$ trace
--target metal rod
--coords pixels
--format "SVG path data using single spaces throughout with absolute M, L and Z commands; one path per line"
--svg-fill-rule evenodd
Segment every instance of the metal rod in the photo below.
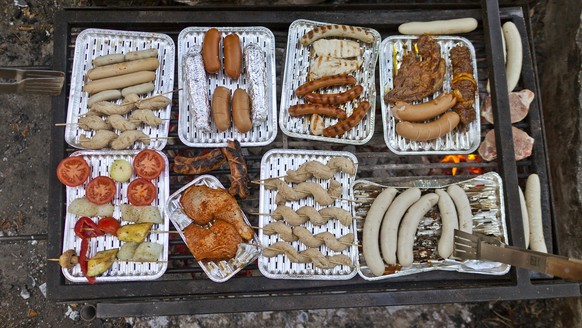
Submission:
M 32 234 L 34 235 L 29 235 L 9 236 L 0 236 L 0 242 L 19 241 L 41 240 L 45 240 L 48 238 L 47 234 Z

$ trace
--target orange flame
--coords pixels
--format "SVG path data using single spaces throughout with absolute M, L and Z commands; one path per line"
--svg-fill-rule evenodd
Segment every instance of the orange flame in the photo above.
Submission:
M 442 158 L 441 163 L 450 163 L 471 162 L 480 163 L 481 159 L 479 155 L 475 154 L 471 154 L 467 155 L 447 155 Z M 475 174 L 483 174 L 485 169 L 477 167 L 470 167 L 468 172 Z M 451 170 L 451 173 L 454 177 L 458 171 L 458 167 L 453 167 Z

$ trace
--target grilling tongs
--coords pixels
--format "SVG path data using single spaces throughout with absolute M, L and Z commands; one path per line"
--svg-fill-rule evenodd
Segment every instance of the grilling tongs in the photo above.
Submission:
M 578 281 L 582 281 L 582 261 L 557 255 L 543 253 L 524 249 L 506 245 L 496 238 L 479 234 L 470 234 L 459 230 L 455 230 L 454 237 L 454 256 L 466 260 L 474 259 L 495 261 L 534 271 L 541 272 L 569 280 Z

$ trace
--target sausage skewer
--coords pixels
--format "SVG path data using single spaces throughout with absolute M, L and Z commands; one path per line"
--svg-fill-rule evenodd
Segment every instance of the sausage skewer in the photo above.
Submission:
M 265 234 L 269 236 L 278 234 L 282 240 L 289 242 L 300 241 L 309 247 L 319 247 L 324 244 L 331 250 L 340 252 L 344 250 L 349 246 L 360 246 L 353 243 L 353 233 L 348 233 L 338 238 L 329 232 L 325 232 L 314 234 L 308 231 L 305 227 L 299 226 L 291 228 L 282 222 L 273 222 L 261 227 L 252 227 L 254 228 L 263 230 Z
M 308 161 L 300 165 L 299 169 L 293 170 L 288 170 L 286 175 L 267 178 L 259 180 L 254 180 L 253 183 L 259 183 L 263 181 L 285 178 L 285 181 L 292 183 L 301 183 L 313 177 L 320 179 L 329 179 L 338 172 L 342 172 L 351 175 L 355 175 L 356 171 L 356 164 L 349 158 L 339 156 L 341 157 L 335 157 L 329 160 L 325 165 L 318 161 Z M 328 177 L 330 173 L 332 174 Z
M 353 268 L 357 268 L 352 263 L 351 259 L 347 255 L 339 254 L 329 256 L 325 256 L 317 249 L 313 248 L 309 248 L 303 251 L 299 252 L 290 244 L 286 242 L 277 242 L 269 246 L 256 245 L 263 248 L 263 256 L 268 257 L 274 257 L 280 255 L 286 255 L 293 263 L 312 263 L 317 267 L 323 269 L 330 269 L 336 267 L 334 266 L 343 265 Z
M 323 208 L 318 211 L 314 208 L 310 206 L 304 206 L 296 211 L 289 207 L 283 205 L 278 207 L 271 213 L 251 213 L 257 215 L 269 216 L 277 220 L 284 220 L 292 226 L 298 226 L 310 220 L 314 225 L 319 226 L 325 224 L 332 219 L 337 219 L 343 226 L 348 226 L 352 225 L 353 217 L 350 212 L 337 207 L 331 207 Z M 318 214 L 314 215 L 314 210 Z

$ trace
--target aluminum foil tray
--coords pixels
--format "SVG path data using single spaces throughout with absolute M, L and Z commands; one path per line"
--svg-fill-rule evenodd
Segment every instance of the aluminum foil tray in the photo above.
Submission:
M 232 126 L 224 132 L 219 132 L 213 121 L 211 123 L 210 132 L 204 132 L 196 131 L 193 119 L 190 113 L 183 77 L 182 63 L 184 54 L 194 45 L 202 45 L 204 36 L 209 27 L 188 27 L 180 32 L 178 39 L 178 85 L 183 89 L 179 91 L 179 117 L 178 134 L 181 141 L 186 145 L 192 147 L 225 147 L 228 140 L 236 139 L 240 141 L 242 147 L 255 147 L 269 145 L 276 137 L 277 132 L 276 119 L 276 78 L 275 55 L 275 39 L 272 31 L 264 27 L 216 27 L 222 34 L 222 40 L 227 34 L 236 33 L 241 40 L 243 52 L 245 46 L 251 43 L 255 43 L 262 47 L 265 53 L 266 65 L 265 73 L 266 77 L 266 91 L 268 114 L 267 121 L 259 126 L 255 126 L 246 133 L 241 133 Z M 234 80 L 227 76 L 222 68 L 217 74 L 207 74 L 209 88 L 208 93 L 210 101 L 216 86 L 222 86 L 231 90 L 231 95 L 238 88 L 248 90 L 245 74 L 244 54 L 240 79 Z M 221 41 L 219 57 L 223 59 L 223 50 Z
M 373 135 L 374 131 L 376 96 L 375 75 L 376 65 L 381 38 L 379 33 L 375 29 L 363 28 L 374 35 L 375 40 L 371 45 L 358 40 L 363 50 L 362 58 L 363 62 L 362 68 L 355 72 L 356 82 L 364 87 L 364 91 L 358 99 L 339 106 L 347 111 L 348 117 L 363 99 L 370 102 L 371 108 L 365 118 L 354 128 L 338 137 L 328 137 L 312 135 L 309 129 L 309 116 L 301 117 L 291 117 L 288 112 L 288 107 L 305 102 L 295 95 L 295 90 L 307 81 L 308 70 L 312 59 L 310 46 L 305 47 L 299 43 L 299 39 L 307 32 L 318 26 L 329 25 L 328 23 L 300 19 L 293 22 L 289 27 L 286 56 L 279 116 L 279 124 L 283 133 L 291 137 L 337 143 L 359 145 L 367 143 Z M 327 93 L 333 93 L 344 92 L 350 88 L 346 86 L 326 88 Z M 338 119 L 324 116 L 324 122 L 326 127 L 337 123 Z
M 494 172 L 490 172 L 465 181 L 450 184 L 441 180 L 412 180 L 408 182 L 403 181 L 395 185 L 386 186 L 363 180 L 356 180 L 351 188 L 356 200 L 360 201 L 355 207 L 358 234 L 362 232 L 367 213 L 377 194 L 387 187 L 394 187 L 400 190 L 412 187 L 419 187 L 424 194 L 439 188 L 445 188 L 451 184 L 456 184 L 466 191 L 469 198 L 473 215 L 473 231 L 497 237 L 506 244 L 508 240 L 501 176 Z M 359 275 L 366 280 L 375 281 L 435 270 L 452 271 L 490 275 L 503 275 L 509 271 L 510 266 L 502 263 L 478 260 L 459 261 L 451 259 L 444 260 L 436 255 L 436 248 L 441 231 L 441 221 L 438 212 L 438 206 L 435 205 L 420 222 L 415 238 L 414 251 L 414 263 L 410 266 L 391 273 L 380 276 L 373 275 L 366 264 L 363 253 L 360 257 Z M 421 254 L 425 254 L 421 260 Z
M 380 47 L 380 57 L 379 61 L 380 67 L 381 104 L 384 130 L 384 139 L 389 149 L 393 152 L 400 155 L 454 154 L 470 154 L 478 148 L 480 141 L 480 109 L 478 92 L 475 93 L 475 100 L 474 107 L 477 119 L 470 123 L 467 130 L 462 132 L 457 129 L 440 138 L 429 141 L 411 141 L 400 136 L 395 132 L 396 121 L 391 112 L 391 105 L 384 102 L 384 96 L 393 86 L 394 69 L 395 63 L 399 68 L 406 49 L 410 51 L 413 49 L 413 42 L 418 38 L 415 36 L 396 35 L 388 37 L 383 41 Z M 466 45 L 470 50 L 472 59 L 474 80 L 478 81 L 475 51 L 471 42 L 465 38 L 456 36 L 436 36 L 434 37 L 441 47 L 441 56 L 445 59 L 446 65 L 445 78 L 442 89 L 430 97 L 424 98 L 423 102 L 431 100 L 444 91 L 451 91 L 452 70 L 449 52 L 455 45 Z
M 82 91 L 87 71 L 93 67 L 91 62 L 95 58 L 103 55 L 124 53 L 153 48 L 158 50 L 158 58 L 161 64 L 156 71 L 156 75 L 153 92 L 139 96 L 144 98 L 160 94 L 172 99 L 172 94 L 174 75 L 175 46 L 173 41 L 168 35 L 157 33 L 110 30 L 100 29 L 85 29 L 77 36 L 74 53 L 67 117 L 67 125 L 65 129 L 65 140 L 70 146 L 81 149 L 87 149 L 79 143 L 79 135 L 93 136 L 94 132 L 81 129 L 76 125 L 80 116 L 88 112 L 87 102 L 89 95 Z M 152 127 L 142 124 L 137 128 L 151 137 L 150 145 L 146 145 L 141 142 L 136 142 L 130 149 L 142 149 L 147 148 L 161 150 L 166 146 L 169 127 L 171 108 L 171 104 L 163 109 L 153 112 L 164 121 L 157 127 Z M 120 104 L 123 99 L 119 99 L 116 103 Z
M 255 260 L 260 252 L 258 238 L 255 233 L 252 240 L 247 243 L 240 243 L 235 257 L 227 261 L 198 261 L 199 265 L 210 279 L 215 282 L 224 282 L 228 280 L 250 263 Z M 218 179 L 211 175 L 200 175 L 192 181 L 175 192 L 167 200 L 165 210 L 165 217 L 170 219 L 184 241 L 183 229 L 192 224 L 192 220 L 183 212 L 180 202 L 180 198 L 183 192 L 191 186 L 196 185 L 203 185 L 215 189 L 224 188 Z M 246 223 L 250 224 L 243 210 L 243 216 Z
M 168 251 L 168 233 L 162 233 L 152 232 L 147 236 L 146 241 L 162 244 L 163 250 L 158 262 L 126 262 L 116 261 L 108 271 L 101 275 L 96 277 L 96 282 L 138 281 L 153 280 L 162 276 L 167 269 Z M 91 175 L 87 181 L 100 175 L 109 176 L 109 167 L 115 159 L 123 159 L 133 163 L 134 156 L 140 152 L 136 150 L 116 151 L 90 151 L 82 150 L 74 153 L 69 156 L 82 156 L 87 162 L 91 170 Z M 158 207 L 162 216 L 164 212 L 165 201 L 169 193 L 169 163 L 167 158 L 162 152 L 158 151 L 165 161 L 165 168 L 161 175 L 151 182 L 157 186 L 157 198 L 150 204 Z M 63 252 L 69 249 L 75 249 L 79 255 L 81 247 L 81 240 L 74 232 L 74 227 L 78 217 L 66 211 L 63 241 Z M 121 247 L 122 243 L 114 236 L 106 235 L 90 239 L 88 258 L 92 257 L 100 251 Z M 113 217 L 120 219 L 121 215 L 120 204 L 129 204 L 127 197 L 127 186 L 137 177 L 134 172 L 127 183 L 116 183 L 117 193 L 113 201 L 115 208 Z M 73 200 L 85 195 L 85 184 L 75 187 L 66 187 L 67 209 Z M 69 281 L 76 282 L 87 282 L 78 265 L 71 270 L 63 268 L 62 272 Z M 168 231 L 170 221 L 165 216 L 163 224 L 153 224 L 152 231 Z M 98 221 L 98 217 L 92 217 L 94 222 Z M 122 226 L 130 222 L 121 221 Z
M 260 255 L 258 263 L 260 272 L 268 278 L 279 279 L 326 280 L 348 280 L 356 275 L 358 263 L 358 246 L 349 246 L 340 253 L 349 256 L 352 261 L 353 266 L 337 266 L 331 269 L 323 269 L 317 268 L 311 263 L 292 263 L 285 254 L 270 258 Z M 302 164 L 308 161 L 318 161 L 325 164 L 330 158 L 340 156 L 350 158 L 357 166 L 358 162 L 356 156 L 348 152 L 308 150 L 296 150 L 274 149 L 267 152 L 263 157 L 261 163 L 261 180 L 273 177 L 284 176 L 289 169 L 296 169 Z M 336 220 L 329 220 L 325 225 L 315 226 L 309 221 L 302 225 L 313 234 L 328 231 L 334 234 L 338 238 L 348 233 L 354 233 L 354 244 L 358 244 L 355 219 L 351 226 L 344 226 Z M 349 186 L 355 179 L 355 175 L 351 176 L 345 173 L 337 172 L 334 177 L 338 181 L 345 187 L 341 197 L 330 206 L 336 206 L 353 213 L 353 203 L 346 201 L 352 198 Z M 259 213 L 272 213 L 277 207 L 275 200 L 277 190 L 267 190 L 264 185 L 260 185 Z M 291 207 L 295 210 L 305 205 L 313 206 L 318 210 L 324 207 L 316 203 L 312 196 L 299 201 L 287 202 L 286 205 Z M 267 236 L 260 228 L 259 237 L 261 244 L 265 247 L 282 240 L 277 234 Z M 260 215 L 259 226 L 262 228 L 275 220 L 267 215 Z M 309 248 L 298 240 L 290 244 L 299 252 Z M 325 256 L 340 254 L 326 248 L 324 243 L 319 249 Z M 312 178 L 306 181 L 318 182 L 326 189 L 329 185 L 329 180 L 324 180 Z

